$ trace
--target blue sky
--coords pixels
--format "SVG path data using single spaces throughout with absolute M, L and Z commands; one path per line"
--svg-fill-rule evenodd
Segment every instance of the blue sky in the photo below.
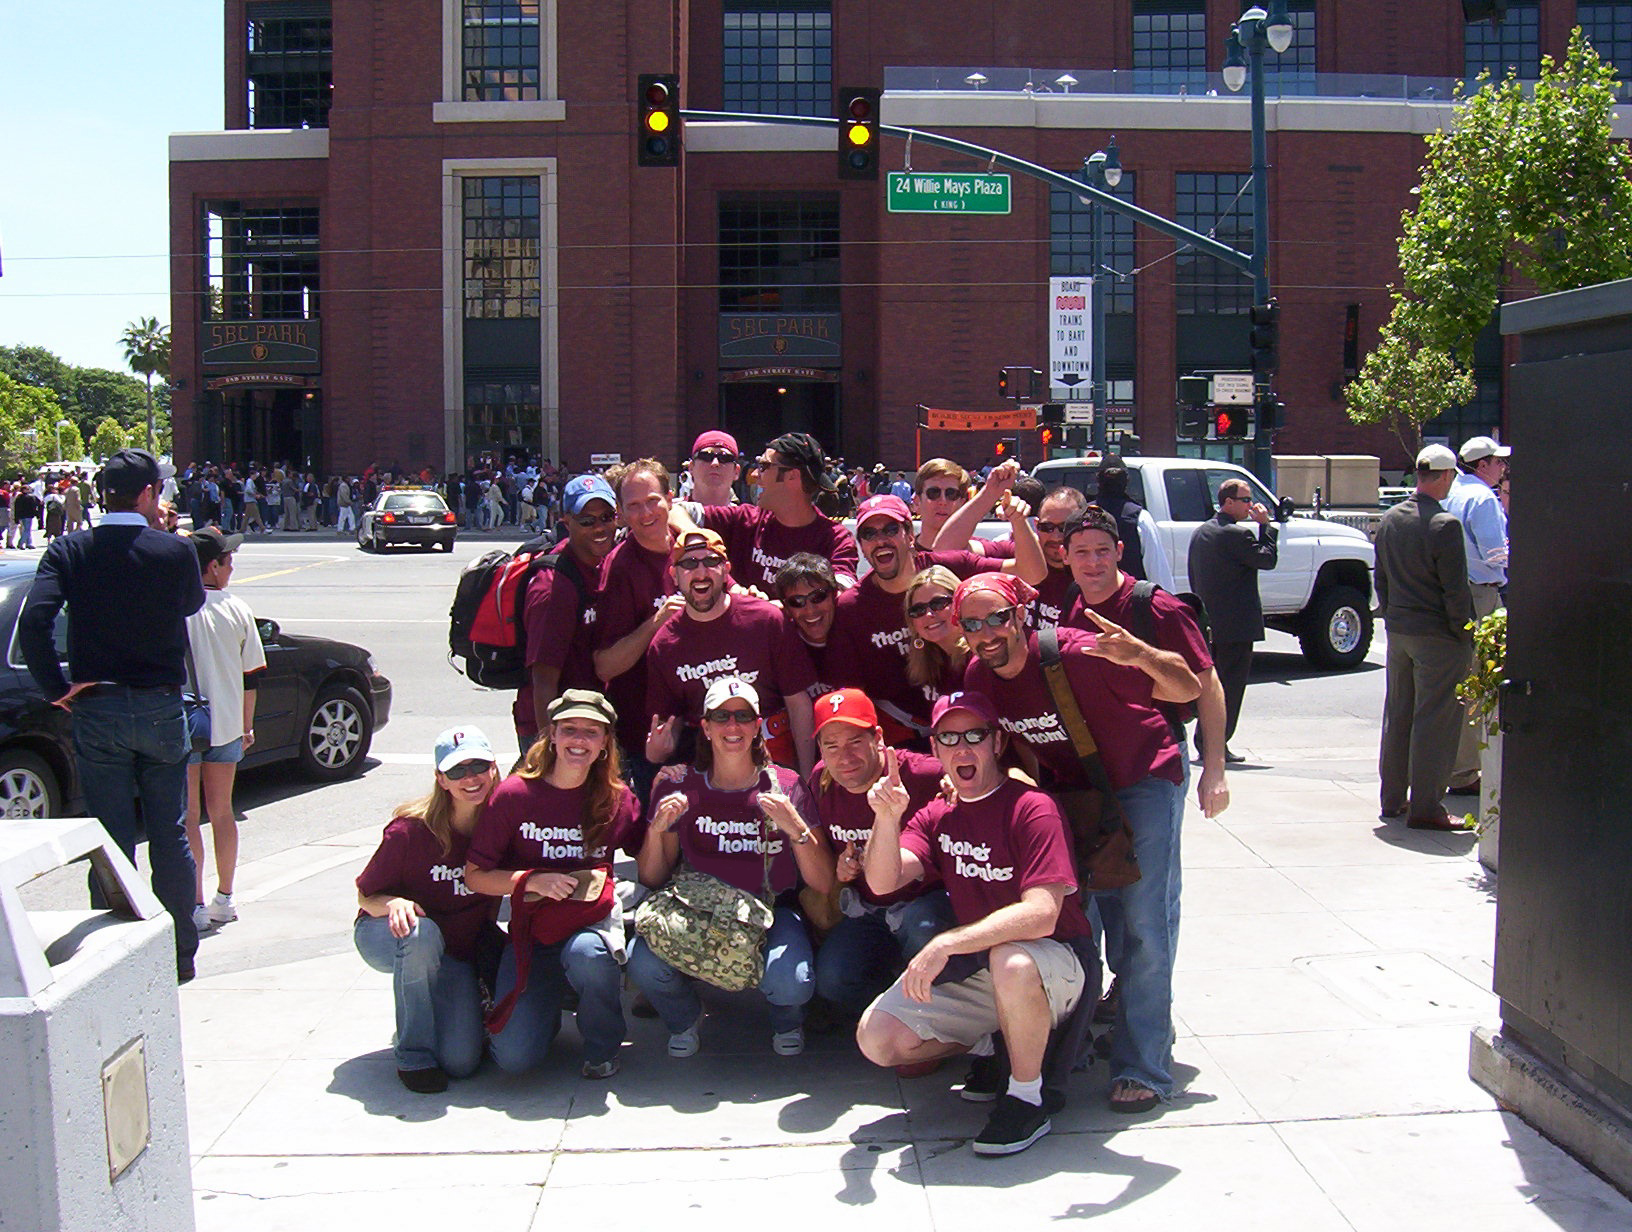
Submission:
M 0 138 L 4 143 L 4 172 L 0 176 L 0 345 L 42 345 L 76 366 L 124 368 L 118 337 L 127 323 L 143 315 L 169 323 L 168 272 L 167 135 L 177 131 L 217 130 L 223 126 L 221 0 L 145 0 L 141 3 L 74 0 L 0 4 Z

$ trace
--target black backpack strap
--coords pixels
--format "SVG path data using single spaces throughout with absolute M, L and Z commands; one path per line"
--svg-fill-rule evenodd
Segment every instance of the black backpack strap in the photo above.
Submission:
M 1159 587 L 1153 581 L 1136 579 L 1132 592 L 1129 613 L 1129 630 L 1141 641 L 1154 645 L 1155 627 L 1153 612 L 1153 597 Z

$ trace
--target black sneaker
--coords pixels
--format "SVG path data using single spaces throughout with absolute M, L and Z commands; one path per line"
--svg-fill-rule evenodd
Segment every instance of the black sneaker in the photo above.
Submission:
M 1006 1059 L 1001 1053 L 990 1056 L 972 1058 L 967 1076 L 960 1090 L 960 1097 L 967 1102 L 988 1103 L 995 1101 L 1006 1091 L 1009 1075 Z
M 439 1067 L 433 1067 L 409 1070 L 399 1069 L 397 1073 L 402 1085 L 410 1091 L 419 1094 L 434 1094 L 444 1092 L 448 1089 L 449 1081 L 447 1074 Z
M 1016 1154 L 1026 1149 L 1051 1130 L 1051 1122 L 1046 1109 L 1005 1093 L 998 1101 L 985 1126 L 971 1146 L 975 1154 L 985 1156 L 999 1156 Z

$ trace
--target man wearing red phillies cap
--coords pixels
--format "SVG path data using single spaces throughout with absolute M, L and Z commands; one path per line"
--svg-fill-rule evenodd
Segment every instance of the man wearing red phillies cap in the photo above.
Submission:
M 1004 493 L 1001 508 L 1015 535 L 1016 556 L 1000 563 L 965 550 L 927 551 L 915 547 L 911 511 L 899 497 L 885 494 L 870 497 L 858 510 L 855 533 L 870 570 L 861 582 L 838 598 L 826 662 L 828 673 L 837 684 L 865 687 L 890 720 L 891 744 L 925 736 L 933 697 L 907 679 L 906 667 L 909 637 L 903 600 L 919 570 L 941 564 L 962 579 L 995 568 L 1030 581 L 1040 581 L 1048 570 L 1041 546 L 1028 520 L 1029 508 Z
M 861 689 L 847 688 L 827 693 L 815 701 L 816 744 L 821 760 L 806 782 L 821 821 L 836 852 L 842 919 L 828 934 L 816 956 L 816 993 L 853 1022 L 932 936 L 953 924 L 947 897 L 934 878 L 917 880 L 890 894 L 874 894 L 862 876 L 863 860 L 874 817 L 867 793 L 885 771 L 886 744 L 873 703 Z M 898 752 L 898 776 L 907 790 L 911 813 L 929 802 L 940 790 L 942 771 L 939 761 L 926 753 Z
M 864 859 L 867 886 L 877 895 L 895 892 L 930 872 L 945 881 L 957 926 L 930 939 L 907 966 L 903 976 L 868 1007 L 856 1034 L 863 1053 L 879 1065 L 901 1066 L 966 1053 L 993 1058 L 993 1035 L 1001 1029 L 1010 1067 L 1005 1089 L 997 1060 L 977 1062 L 961 1094 L 972 1102 L 997 1101 L 973 1148 L 978 1155 L 1007 1155 L 1024 1150 L 1051 1129 L 1042 1088 L 1042 1067 L 1050 1031 L 1072 1012 L 1089 982 L 1078 948 L 1091 945 L 1091 929 L 1082 911 L 1071 844 L 1060 809 L 1048 795 L 1007 774 L 998 762 L 1005 738 L 991 699 L 974 691 L 957 691 L 936 702 L 932 724 L 936 753 L 956 799 L 937 799 L 913 812 L 897 754 L 887 752 L 885 772 L 868 792 L 875 819 Z M 985 956 L 977 966 L 967 960 L 947 971 L 953 956 Z
M 734 436 L 719 430 L 709 430 L 699 435 L 694 442 L 689 459 L 691 487 L 686 497 L 704 506 L 729 506 L 739 503 L 733 486 L 741 475 L 740 451 Z

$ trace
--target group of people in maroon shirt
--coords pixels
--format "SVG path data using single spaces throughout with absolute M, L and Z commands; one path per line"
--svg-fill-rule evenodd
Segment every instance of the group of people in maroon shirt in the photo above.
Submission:
M 761 951 L 775 1053 L 800 1054 L 813 998 L 825 1023 L 852 1021 L 864 1055 L 913 1076 L 962 1054 L 973 1058 L 962 1096 L 994 1105 L 973 1149 L 990 1156 L 1021 1151 L 1047 1132 L 1058 1093 L 1042 1089 L 1050 1033 L 1098 1000 L 1101 936 L 1117 988 L 1094 1012 L 1112 1022 L 1110 1107 L 1147 1112 L 1173 1094 L 1171 984 L 1179 917 L 1179 826 L 1190 773 L 1181 719 L 1192 708 L 1207 729 L 1223 717 L 1203 632 L 1183 602 L 1119 572 L 1118 522 L 1069 488 L 1043 495 L 1040 518 L 1014 494 L 1015 467 L 997 467 L 977 492 L 961 468 L 939 459 L 925 469 L 962 499 L 939 499 L 930 547 L 899 496 L 875 495 L 858 509 L 854 534 L 816 509 L 828 463 L 814 438 L 789 432 L 751 461 L 758 504 L 704 507 L 676 502 L 668 469 L 651 458 L 565 485 L 562 564 L 534 575 L 524 605 L 530 677 L 514 708 L 521 764 L 501 782 L 493 745 L 469 728 L 443 734 L 432 795 L 403 809 L 359 883 L 358 949 L 396 977 L 399 1075 L 412 1090 L 438 1089 L 472 1068 L 470 1042 L 482 984 L 510 1010 L 487 1042 L 496 1065 L 519 1072 L 541 1063 L 555 1040 L 564 1004 L 575 997 L 585 1077 L 611 1077 L 624 1041 L 623 975 L 665 1023 L 671 1057 L 697 1053 L 705 1020 L 696 980 L 662 959 L 624 923 L 635 898 L 663 887 L 681 864 L 766 900 L 774 914 Z M 1065 678 L 1131 829 L 1143 877 L 1126 889 L 1084 895 L 1059 792 L 1087 786 L 1083 762 L 1046 682 L 1037 634 L 1055 624 Z M 610 872 L 616 850 L 634 858 L 636 877 L 599 921 L 533 950 L 518 979 L 515 945 L 492 939 L 494 908 L 507 895 L 572 904 L 588 868 Z M 1221 758 L 1204 761 L 1197 799 L 1210 815 L 1229 803 Z M 489 911 L 476 936 L 438 917 L 477 902 Z M 983 517 L 1007 520 L 1013 536 L 995 545 L 971 536 Z M 441 1018 L 448 996 L 459 1001 L 445 1054 Z M 485 930 L 497 970 L 478 980 Z

